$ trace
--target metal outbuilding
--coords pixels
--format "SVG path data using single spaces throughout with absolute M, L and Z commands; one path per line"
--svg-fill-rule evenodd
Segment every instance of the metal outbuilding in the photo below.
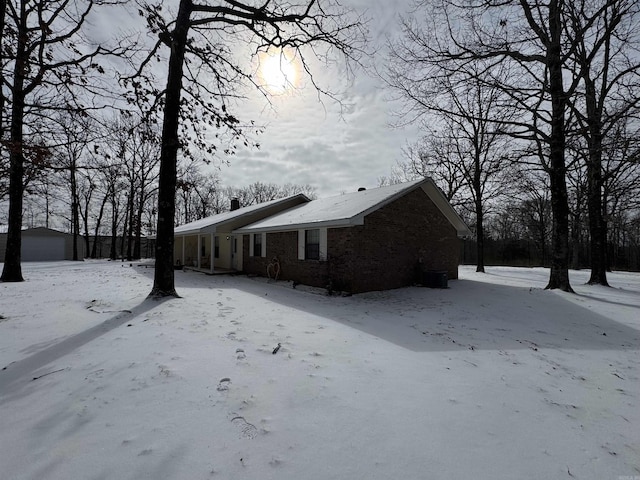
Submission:
M 73 260 L 73 235 L 44 227 L 23 229 L 22 236 L 21 261 L 50 261 Z M 0 262 L 4 261 L 7 237 L 6 228 L 0 235 Z M 83 237 L 78 236 L 78 259 L 85 259 L 85 248 Z

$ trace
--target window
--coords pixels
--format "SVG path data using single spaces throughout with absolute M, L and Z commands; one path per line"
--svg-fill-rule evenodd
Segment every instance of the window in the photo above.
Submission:
M 319 260 L 320 256 L 320 229 L 315 229 L 313 230 L 305 230 L 305 259 L 315 260 Z
M 219 253 L 220 247 L 219 242 L 219 238 L 220 237 L 216 236 L 214 238 L 214 258 L 219 258 Z
M 253 256 L 259 257 L 262 256 L 262 234 L 254 234 L 253 237 Z
M 303 229 L 298 230 L 297 246 L 298 260 L 312 260 L 327 261 L 327 228 L 319 228 L 317 229 L 311 229 L 307 230 Z
M 206 255 L 206 239 L 207 238 L 203 237 L 201 239 L 201 257 L 205 257 Z

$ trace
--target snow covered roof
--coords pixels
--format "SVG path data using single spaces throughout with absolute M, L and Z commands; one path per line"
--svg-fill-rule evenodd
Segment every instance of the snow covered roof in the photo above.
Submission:
M 244 207 L 231 211 L 221 213 L 214 215 L 179 226 L 174 229 L 174 233 L 180 236 L 201 233 L 214 233 L 222 227 L 227 227 L 224 231 L 229 231 L 259 220 L 267 216 L 295 206 L 311 200 L 303 194 L 296 194 L 296 195 Z
M 464 222 L 452 208 L 446 198 L 430 178 L 423 178 L 415 181 L 355 192 L 327 198 L 314 200 L 238 229 L 236 233 L 243 233 L 290 230 L 308 228 L 331 227 L 363 225 L 365 216 L 417 188 L 421 187 L 457 230 L 459 236 L 469 235 L 470 231 Z

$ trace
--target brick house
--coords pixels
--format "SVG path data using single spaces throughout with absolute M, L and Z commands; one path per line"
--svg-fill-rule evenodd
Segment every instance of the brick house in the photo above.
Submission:
M 268 266 L 276 259 L 279 265 L 279 278 L 308 285 L 355 293 L 396 288 L 414 284 L 421 279 L 421 272 L 431 270 L 446 271 L 449 279 L 457 279 L 460 247 L 459 238 L 470 234 L 469 229 L 431 179 L 426 178 L 411 182 L 355 192 L 334 197 L 310 201 L 234 230 L 233 235 L 242 235 L 243 271 L 251 274 L 266 275 Z

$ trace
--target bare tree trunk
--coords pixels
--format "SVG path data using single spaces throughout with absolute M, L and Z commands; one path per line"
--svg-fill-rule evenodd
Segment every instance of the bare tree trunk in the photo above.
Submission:
M 50 209 L 49 190 L 47 184 L 47 188 L 45 192 L 45 228 L 49 228 Z
M 549 19 L 550 43 L 547 48 L 547 64 L 549 71 L 549 89 L 552 109 L 549 164 L 551 203 L 553 216 L 552 231 L 552 252 L 550 278 L 546 289 L 560 289 L 565 291 L 572 292 L 568 274 L 569 264 L 569 226 L 568 217 L 569 213 L 566 180 L 565 147 L 565 121 L 566 95 L 564 89 L 562 67 L 561 46 L 562 37 L 561 0 L 552 0 L 549 5 Z
M 111 202 L 112 210 L 111 233 L 110 255 L 109 256 L 111 260 L 117 260 L 117 237 L 118 215 L 118 210 L 117 205 L 114 198 Z M 115 195 L 115 192 L 112 194 Z
M 9 210 L 7 239 L 3 271 L 0 280 L 4 282 L 19 282 L 23 281 L 21 269 L 21 240 L 24 166 L 23 139 L 23 129 L 25 102 L 24 81 L 25 81 L 27 28 L 24 1 L 20 3 L 21 14 L 18 26 L 12 97 L 12 110 L 10 130 L 10 173 L 9 196 Z
M 120 240 L 120 255 L 123 262 L 126 256 L 125 254 L 126 250 L 125 247 L 126 237 L 127 239 L 129 224 L 128 226 L 129 213 L 128 209 L 126 209 L 123 216 L 123 227 L 122 236 Z M 129 203 L 127 200 L 127 205 Z
M 540 236 L 541 256 L 541 260 L 542 266 L 546 267 L 548 263 L 547 256 L 547 238 L 546 234 L 547 230 L 547 216 L 545 215 L 544 208 L 541 208 L 540 215 Z
M 476 205 L 476 215 L 477 221 L 476 230 L 477 242 L 476 240 L 477 258 L 477 263 L 476 272 L 485 273 L 484 252 L 484 229 L 483 220 L 484 214 L 482 205 Z
M 581 215 L 580 210 L 580 200 L 576 200 L 575 212 L 571 214 L 571 268 L 576 269 L 580 269 L 580 253 L 581 249 L 580 240 L 580 225 L 581 221 L 580 219 Z
M 71 159 L 72 162 L 70 166 L 70 186 L 72 199 L 71 210 L 71 217 L 73 241 L 73 260 L 78 261 L 78 231 L 79 233 L 78 197 L 76 177 L 76 170 L 75 159 Z
M 85 245 L 83 258 L 84 257 L 88 256 L 90 251 L 90 245 L 89 224 L 90 206 L 91 198 L 93 194 L 92 190 L 89 190 L 84 196 L 83 208 L 79 211 L 82 218 L 83 230 L 84 244 Z
M 126 257 L 127 261 L 131 261 L 133 259 L 132 255 L 133 243 L 133 231 L 135 226 L 134 222 L 135 216 L 135 188 L 134 181 L 132 178 L 132 183 L 130 187 L 127 210 L 128 216 L 128 226 L 129 226 L 126 239 L 127 249 Z
M 588 202 L 589 227 L 591 243 L 591 274 L 588 283 L 608 286 L 607 275 L 607 248 L 606 243 L 607 229 L 604 214 L 602 198 L 602 127 L 597 107 L 595 86 L 589 75 L 585 73 L 585 95 L 588 125 L 589 125 L 587 170 L 588 188 L 587 194 Z
M 159 178 L 156 256 L 154 275 L 154 284 L 149 296 L 154 297 L 178 296 L 175 287 L 173 260 L 174 236 L 175 197 L 177 166 L 177 152 L 180 146 L 178 135 L 178 128 L 184 59 L 190 17 L 192 6 L 191 0 L 181 0 L 174 30 L 171 39 L 171 47 L 163 122 L 160 170 Z
M 3 60 L 4 56 L 4 45 L 3 43 L 6 14 L 7 0 L 0 0 L 0 85 L 4 85 L 4 72 L 3 70 L 4 64 Z M 5 96 L 0 90 L 0 112 L 4 112 L 5 104 Z M 0 142 L 4 137 L 4 123 L 1 117 L 0 120 Z M 0 147 L 4 147 L 1 144 Z
M 135 239 L 133 251 L 133 256 L 136 260 L 141 258 L 141 243 L 142 225 L 142 221 L 144 206 L 144 192 L 141 190 L 138 207 L 136 214 L 136 218 Z
M 477 258 L 477 265 L 476 272 L 485 273 L 484 256 L 484 214 L 482 197 L 481 173 L 481 169 L 479 156 L 479 152 L 475 151 L 475 167 L 472 180 L 473 184 L 476 216 Z
M 86 215 L 83 220 L 84 232 L 84 245 L 85 243 L 84 255 L 85 257 L 89 255 L 90 249 L 90 239 L 88 223 L 88 210 Z
M 109 196 L 105 195 L 101 203 L 98 216 L 96 220 L 96 223 L 94 231 L 94 238 L 93 245 L 91 250 L 90 257 L 94 259 L 97 258 L 97 245 L 99 237 L 99 231 L 104 213 L 105 207 Z

